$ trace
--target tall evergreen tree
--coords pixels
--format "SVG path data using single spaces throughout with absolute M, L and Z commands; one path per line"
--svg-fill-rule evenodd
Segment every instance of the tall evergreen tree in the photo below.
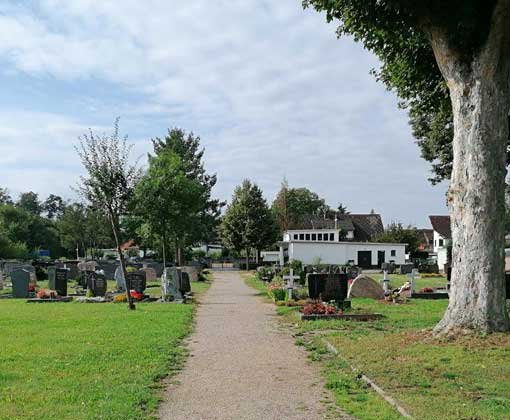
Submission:
M 225 246 L 238 252 L 242 251 L 246 251 L 246 267 L 249 268 L 249 258 L 251 249 L 255 249 L 258 255 L 259 251 L 266 247 L 273 245 L 278 240 L 278 227 L 271 211 L 268 206 L 267 202 L 264 198 L 261 190 L 256 184 L 252 184 L 249 180 L 244 180 L 241 186 L 236 187 L 232 200 L 226 211 L 221 223 L 219 231 L 222 240 Z
M 216 184 L 217 180 L 216 174 L 208 174 L 204 166 L 204 149 L 200 145 L 200 138 L 192 133 L 187 134 L 184 130 L 177 128 L 172 128 L 163 139 L 159 138 L 153 138 L 154 156 L 149 155 L 149 161 L 164 155 L 167 162 L 170 155 L 177 156 L 178 160 L 172 159 L 175 166 L 174 170 L 183 175 L 187 180 L 181 179 L 181 183 L 188 182 L 197 183 L 200 187 L 200 206 L 181 210 L 181 222 L 174 225 L 172 235 L 175 245 L 178 263 L 182 264 L 182 248 L 201 242 L 207 242 L 215 237 L 215 232 L 218 226 L 221 208 L 226 204 L 212 197 L 212 190 Z M 189 198 L 197 192 L 191 191 Z M 186 197 L 180 196 L 185 202 Z

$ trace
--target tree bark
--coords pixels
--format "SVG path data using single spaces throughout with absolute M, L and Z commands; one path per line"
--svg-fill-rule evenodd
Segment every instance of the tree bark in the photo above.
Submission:
M 130 283 L 128 279 L 128 275 L 125 261 L 120 242 L 118 235 L 118 223 L 115 219 L 114 216 L 110 215 L 110 218 L 115 241 L 117 250 L 119 257 L 120 262 L 126 284 L 126 293 L 129 310 L 135 310 L 136 308 L 135 303 L 134 305 L 133 299 L 130 292 L 131 287 Z
M 505 245 L 504 234 L 506 155 L 508 136 L 508 118 L 510 107 L 510 72 L 508 16 L 508 1 L 504 0 L 496 9 L 488 39 L 479 52 L 469 61 L 458 51 L 451 48 L 448 42 L 448 35 L 439 30 L 431 32 L 432 45 L 438 64 L 450 90 L 454 118 L 453 167 L 448 199 L 451 218 L 452 240 L 452 274 L 449 306 L 443 318 L 434 330 L 437 334 L 453 333 L 469 330 L 486 332 L 509 331 L 510 323 L 505 301 L 504 250 Z

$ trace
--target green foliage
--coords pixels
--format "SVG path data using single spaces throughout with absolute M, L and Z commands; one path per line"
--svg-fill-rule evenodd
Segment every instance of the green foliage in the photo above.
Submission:
M 303 0 L 304 7 L 313 6 L 317 11 L 326 12 L 328 21 L 339 21 L 338 35 L 352 35 L 354 39 L 363 43 L 364 47 L 378 56 L 382 64 L 379 70 L 373 71 L 374 75 L 401 98 L 401 106 L 409 109 L 410 123 L 422 153 L 422 157 L 432 164 L 433 175 L 430 179 L 433 184 L 450 177 L 452 160 L 453 120 L 451 104 L 447 87 L 438 68 L 432 48 L 429 41 L 429 32 L 432 28 L 446 32 L 449 36 L 449 42 L 463 61 L 468 62 L 484 42 L 488 34 L 492 12 L 496 4 L 495 0 L 484 1 L 480 0 L 458 0 L 446 2 L 438 0 L 430 0 L 419 2 L 413 2 L 406 0 L 341 0 L 337 1 L 321 0 Z
M 200 149 L 200 138 L 179 129 L 171 129 L 164 139 L 153 139 L 154 156 L 149 155 L 149 169 L 138 185 L 136 191 L 136 212 L 139 217 L 140 222 L 146 224 L 145 228 L 139 229 L 139 233 L 144 241 L 165 243 L 166 250 L 169 242 L 179 248 L 185 248 L 201 241 L 207 242 L 215 236 L 214 232 L 218 223 L 220 209 L 223 204 L 211 198 L 211 192 L 216 182 L 216 176 L 207 174 L 202 161 L 204 151 Z
M 296 227 L 303 223 L 305 217 L 312 215 L 322 215 L 328 212 L 329 208 L 326 204 L 324 199 L 320 198 L 317 194 L 305 188 L 289 188 L 287 181 L 285 179 L 277 196 L 272 205 L 272 209 L 281 231 L 282 232 Z
M 32 252 L 39 248 L 44 249 L 49 249 L 54 257 L 60 255 L 60 246 L 58 232 L 53 222 L 38 215 L 27 211 L 21 207 L 7 204 L 0 204 L 0 257 L 5 258 L 24 258 L 32 256 Z
M 22 193 L 16 205 L 20 208 L 26 211 L 31 214 L 35 215 L 39 215 L 42 211 L 42 206 L 39 200 L 38 194 L 31 191 L 30 192 Z
M 420 243 L 419 234 L 416 227 L 410 226 L 404 227 L 401 223 L 397 223 L 393 222 L 385 228 L 385 232 L 376 237 L 375 242 L 386 243 L 403 243 L 407 244 L 406 249 L 408 253 L 412 254 L 416 252 Z
M 241 186 L 236 188 L 231 202 L 226 211 L 219 229 L 222 240 L 225 246 L 238 251 L 254 249 L 260 250 L 266 247 L 273 245 L 277 240 L 278 236 L 278 227 L 270 210 L 260 188 L 248 180 L 244 180 Z
M 63 215 L 65 208 L 65 203 L 61 197 L 51 193 L 41 206 L 41 208 L 46 214 L 48 219 L 52 219 L 60 217 Z

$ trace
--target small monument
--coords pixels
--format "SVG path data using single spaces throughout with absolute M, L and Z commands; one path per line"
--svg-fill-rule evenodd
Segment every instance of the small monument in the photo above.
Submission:
M 64 268 L 48 267 L 48 286 L 50 290 L 55 290 L 59 296 L 67 296 L 67 286 L 69 270 Z
M 10 275 L 12 284 L 12 294 L 14 298 L 28 298 L 29 296 L 30 272 L 23 270 L 16 270 L 12 271 Z

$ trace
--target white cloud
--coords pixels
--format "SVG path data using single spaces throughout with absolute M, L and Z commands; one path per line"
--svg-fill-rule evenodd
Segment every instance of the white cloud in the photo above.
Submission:
M 333 204 L 342 201 L 356 211 L 380 210 L 386 218 L 426 223 L 426 214 L 444 211 L 441 188 L 432 189 L 426 181 L 428 165 L 420 159 L 402 111 L 397 110 L 395 99 L 367 73 L 378 62 L 349 39 L 335 40 L 334 25 L 327 25 L 323 17 L 310 10 L 303 12 L 299 0 L 183 1 L 146 0 L 42 0 L 29 7 L 10 0 L 0 6 L 0 62 L 12 77 L 26 77 L 30 80 L 45 80 L 51 85 L 65 82 L 70 100 L 77 101 L 83 83 L 107 83 L 114 91 L 83 92 L 87 112 L 56 110 L 48 87 L 48 109 L 32 111 L 28 130 L 20 109 L 11 110 L 17 117 L 4 113 L 5 124 L 0 130 L 0 152 L 9 159 L 0 169 L 1 181 L 13 189 L 50 191 L 73 183 L 79 167 L 69 142 L 90 125 L 106 125 L 118 114 L 123 115 L 122 125 L 138 139 L 136 151 L 141 154 L 149 149 L 147 138 L 164 135 L 163 127 L 178 125 L 200 134 L 207 149 L 207 167 L 219 174 L 218 196 L 228 198 L 235 185 L 247 176 L 260 183 L 270 199 L 279 186 L 282 176 L 287 175 L 291 184 L 306 185 L 324 195 Z M 6 142 L 13 138 L 20 142 L 33 169 L 20 176 L 23 166 L 19 150 Z M 69 165 L 63 172 L 46 165 L 53 152 Z M 11 108 L 9 101 L 0 103 L 4 111 Z M 23 108 L 31 109 L 28 97 Z

